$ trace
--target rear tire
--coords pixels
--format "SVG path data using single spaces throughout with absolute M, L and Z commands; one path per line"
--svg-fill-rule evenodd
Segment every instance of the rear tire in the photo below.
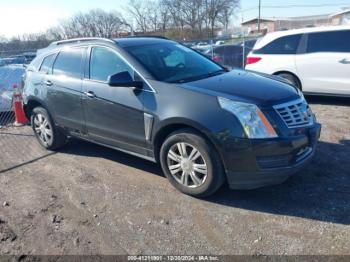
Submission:
M 280 73 L 278 74 L 276 75 L 280 77 L 281 77 L 288 81 L 293 85 L 295 86 L 300 90 L 302 89 L 301 84 L 298 78 L 292 74 L 288 73 Z
M 37 107 L 33 109 L 31 117 L 31 125 L 35 135 L 39 143 L 46 149 L 51 150 L 55 150 L 60 148 L 65 145 L 67 141 L 67 137 L 62 130 L 59 129 L 54 123 L 50 115 L 47 110 L 41 107 Z
M 214 147 L 209 143 L 201 135 L 190 129 L 182 129 L 169 135 L 163 144 L 160 151 L 160 160 L 163 172 L 174 187 L 185 194 L 197 197 L 206 197 L 216 192 L 221 187 L 225 180 L 224 170 L 219 156 Z

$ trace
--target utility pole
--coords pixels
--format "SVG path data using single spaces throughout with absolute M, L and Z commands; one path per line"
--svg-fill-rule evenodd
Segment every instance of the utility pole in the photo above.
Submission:
M 260 33 L 260 29 L 261 25 L 260 27 L 261 17 L 261 0 L 259 0 L 259 6 L 258 10 L 259 8 L 258 22 L 258 33 Z

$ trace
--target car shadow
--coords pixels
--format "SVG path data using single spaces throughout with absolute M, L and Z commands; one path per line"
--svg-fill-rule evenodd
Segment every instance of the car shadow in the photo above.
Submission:
M 306 99 L 309 104 L 313 104 L 330 105 L 349 106 L 350 106 L 350 97 L 342 97 L 324 96 L 309 96 L 305 95 Z
M 120 164 L 125 165 L 147 172 L 163 177 L 161 169 L 158 165 L 154 163 L 135 156 L 130 155 L 113 149 L 102 146 L 88 142 L 75 139 L 71 139 L 67 145 L 59 151 L 62 153 L 91 157 L 97 157 L 102 158 L 116 162 Z
M 302 218 L 349 225 L 350 221 L 350 163 L 349 159 L 350 151 L 350 140 L 343 140 L 337 144 L 322 142 L 319 143 L 315 157 L 310 165 L 303 171 L 293 176 L 283 184 L 254 190 L 246 191 L 230 190 L 226 184 L 215 194 L 208 198 L 202 200 L 230 207 L 261 212 L 278 215 L 298 217 Z M 124 153 L 90 143 L 74 140 L 61 152 L 65 153 L 93 157 L 100 157 L 141 170 L 145 171 L 158 176 L 163 176 L 159 165 L 150 162 Z
M 229 190 L 228 186 L 226 185 L 214 195 L 205 200 L 227 206 L 286 216 L 290 216 L 341 224 L 350 225 L 350 186 L 350 141 L 344 140 L 337 144 L 321 142 L 319 143 L 315 157 L 311 163 L 306 169 L 295 175 L 282 184 L 249 191 L 241 191 Z

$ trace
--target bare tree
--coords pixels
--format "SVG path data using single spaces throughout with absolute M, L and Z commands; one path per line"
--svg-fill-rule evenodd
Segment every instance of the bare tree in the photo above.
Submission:
M 236 7 L 237 9 L 238 3 L 239 5 L 239 0 L 205 0 L 208 23 L 210 28 L 210 37 L 214 37 L 214 31 L 217 21 L 218 23 L 219 17 L 224 18 L 224 25 L 228 26 L 229 19 L 233 12 Z
M 149 16 L 149 10 L 145 1 L 139 0 L 130 0 L 128 6 L 127 11 L 130 15 L 132 19 L 134 19 L 137 25 L 138 30 L 141 30 L 141 32 L 145 33 L 148 31 L 149 27 L 149 22 L 148 24 L 149 19 L 148 14 Z
M 124 19 L 119 13 L 114 11 L 108 12 L 104 11 L 100 9 L 95 9 L 85 13 L 80 13 L 76 14 L 71 18 L 60 22 L 60 24 L 56 27 L 52 28 L 48 31 L 48 35 L 54 39 L 64 39 L 78 37 L 103 37 L 108 38 L 117 37 L 119 32 L 124 28 L 127 24 Z
M 164 0 L 160 0 L 158 4 L 159 18 L 159 26 L 162 33 L 166 33 L 165 32 L 169 25 L 170 27 L 170 21 L 169 21 L 171 16 L 169 10 L 169 9 L 165 1 Z

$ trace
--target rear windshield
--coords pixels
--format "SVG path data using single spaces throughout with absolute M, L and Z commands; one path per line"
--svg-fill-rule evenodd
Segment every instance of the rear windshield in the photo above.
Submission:
M 224 71 L 223 68 L 189 48 L 176 43 L 159 43 L 161 44 L 156 44 L 137 46 L 123 47 L 127 51 L 145 67 L 157 80 L 172 83 L 194 81 L 212 76 L 216 73 Z

